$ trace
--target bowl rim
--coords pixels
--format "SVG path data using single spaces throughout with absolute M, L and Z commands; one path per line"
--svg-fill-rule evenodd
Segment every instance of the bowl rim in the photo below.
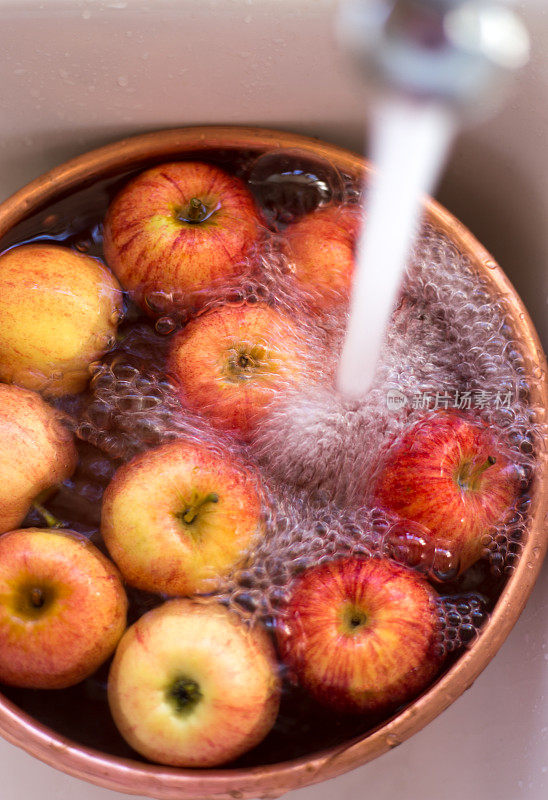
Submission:
M 533 493 L 530 531 L 515 573 L 509 578 L 488 623 L 476 641 L 437 682 L 401 712 L 367 734 L 315 754 L 288 761 L 248 768 L 203 770 L 177 769 L 114 756 L 75 743 L 33 719 L 0 694 L 0 735 L 51 766 L 105 788 L 167 800 L 218 798 L 245 800 L 260 797 L 277 797 L 286 792 L 328 779 L 364 764 L 391 749 L 425 726 L 469 688 L 501 646 L 520 615 L 537 579 L 548 544 L 548 455 L 545 448 L 539 455 L 539 471 Z M 331 161 L 340 169 L 355 175 L 372 169 L 362 157 L 340 147 L 309 137 L 266 128 L 214 125 L 161 130 L 120 140 L 78 156 L 37 178 L 0 204 L 0 238 L 16 224 L 50 201 L 93 182 L 140 166 L 153 159 L 175 157 L 216 148 L 264 152 L 280 148 L 303 150 Z M 491 292 L 503 295 L 508 305 L 516 335 L 528 357 L 531 381 L 531 401 L 539 410 L 540 424 L 548 422 L 548 370 L 541 343 L 528 313 L 507 276 L 469 230 L 435 200 L 425 198 L 425 219 L 446 235 L 467 255 L 473 266 L 486 278 Z

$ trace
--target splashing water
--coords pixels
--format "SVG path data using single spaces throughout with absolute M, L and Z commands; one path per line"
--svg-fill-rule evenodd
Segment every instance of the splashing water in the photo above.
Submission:
M 372 177 L 368 203 L 364 213 L 367 217 L 358 242 L 355 272 L 348 325 L 337 377 L 337 387 L 342 394 L 351 397 L 362 397 L 371 386 L 388 320 L 394 307 L 406 262 L 418 230 L 423 196 L 433 190 L 453 138 L 455 127 L 453 116 L 445 107 L 429 104 L 414 104 L 406 100 L 398 99 L 380 104 L 375 111 L 372 122 L 372 158 L 378 170 Z

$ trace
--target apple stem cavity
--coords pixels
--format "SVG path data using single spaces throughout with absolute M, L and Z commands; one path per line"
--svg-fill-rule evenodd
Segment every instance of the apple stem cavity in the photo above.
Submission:
M 367 624 L 368 620 L 367 614 L 360 608 L 353 604 L 349 604 L 343 609 L 342 620 L 343 632 L 347 635 L 354 635 Z
M 268 362 L 266 352 L 263 346 L 257 345 L 247 346 L 238 349 L 237 352 L 232 352 L 227 364 L 227 377 L 231 380 L 239 381 L 249 379 L 255 377 L 260 373 L 266 370 Z
M 496 458 L 492 456 L 488 456 L 486 460 L 480 464 L 471 468 L 469 464 L 466 464 L 461 470 L 457 480 L 460 487 L 465 490 L 476 490 L 478 487 L 479 480 L 485 471 L 496 463 Z
M 192 711 L 202 698 L 202 693 L 198 683 L 192 679 L 183 676 L 176 679 L 170 686 L 167 691 L 167 698 L 175 707 L 177 714 L 186 714 Z
M 56 595 L 55 588 L 33 584 L 26 584 L 16 588 L 13 598 L 13 608 L 17 615 L 27 621 L 35 621 L 41 618 L 55 600 Z
M 208 494 L 204 497 L 192 503 L 182 511 L 177 513 L 175 516 L 187 525 L 191 525 L 197 518 L 201 509 L 208 503 L 217 503 L 219 500 L 219 495 L 213 492 Z

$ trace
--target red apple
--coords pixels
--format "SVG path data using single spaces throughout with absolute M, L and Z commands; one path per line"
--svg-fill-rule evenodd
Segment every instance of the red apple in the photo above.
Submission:
M 71 531 L 51 531 L 40 529 L 14 530 L 0 537 L 0 681 L 20 687 L 49 689 L 63 688 L 74 685 L 90 675 L 111 655 L 125 628 L 126 622 L 127 600 L 118 572 L 112 563 L 83 537 Z
M 154 293 L 167 294 L 174 292 L 185 294 L 206 288 L 215 280 L 232 276 L 245 270 L 243 261 L 259 235 L 261 220 L 252 196 L 242 181 L 214 166 L 197 162 L 179 162 L 163 164 L 145 171 L 129 182 L 116 197 L 109 207 L 104 226 L 104 249 L 107 262 L 125 288 L 149 311 L 155 309 L 147 299 L 153 300 Z M 162 312 L 165 301 L 159 301 Z
M 75 469 L 78 458 L 72 435 L 64 425 L 62 414 L 50 406 L 37 393 L 12 385 L 0 384 L 0 533 L 13 529 L 23 521 L 32 504 L 69 477 Z
M 376 712 L 393 707 L 412 698 L 432 680 L 440 665 L 435 639 L 439 626 L 435 592 L 419 574 L 387 560 L 346 558 L 306 570 L 295 582 L 285 614 L 276 627 L 281 655 L 300 684 L 323 704 L 346 712 Z
M 310 296 L 312 304 L 320 309 L 333 307 L 349 300 L 352 283 L 356 244 L 361 222 L 359 210 L 355 207 L 343 206 L 322 208 L 312 212 L 288 227 L 285 233 L 287 241 L 287 251 L 290 261 L 290 267 L 298 285 Z
M 315 376 L 309 344 L 303 330 L 286 315 L 264 304 L 250 306 L 226 306 L 213 309 L 194 320 L 174 337 L 168 364 L 168 370 L 179 387 L 182 403 L 207 416 L 217 426 L 247 438 L 267 412 L 270 404 L 282 395 L 286 387 L 313 380 Z
M 136 751 L 152 761 L 179 767 L 212 767 L 234 759 L 260 742 L 274 724 L 279 707 L 280 687 L 273 647 L 266 633 L 258 627 L 249 628 L 232 612 L 214 603 L 199 604 L 189 600 L 174 600 L 144 615 L 124 636 L 119 646 L 109 675 L 108 694 L 112 715 L 121 734 Z
M 241 562 L 260 529 L 261 506 L 258 481 L 253 469 L 200 444 L 184 440 L 178 440 L 143 453 L 119 469 L 104 494 L 101 523 L 101 531 L 108 550 L 128 583 L 141 589 L 175 596 L 209 592 L 217 588 L 223 576 Z
M 436 412 L 421 420 L 406 431 L 389 452 L 373 491 L 379 503 L 406 518 L 426 526 L 430 531 L 433 545 L 448 550 L 459 563 L 458 572 L 463 572 L 483 555 L 482 539 L 495 526 L 502 524 L 515 506 L 519 490 L 518 470 L 506 448 L 493 431 L 483 422 L 452 412 Z
M 112 345 L 122 310 L 122 292 L 111 272 L 97 259 L 54 244 L 29 244 L 10 249 L 0 256 L 0 380 L 15 383 L 54 396 L 82 392 L 89 379 L 89 365 L 101 357 Z

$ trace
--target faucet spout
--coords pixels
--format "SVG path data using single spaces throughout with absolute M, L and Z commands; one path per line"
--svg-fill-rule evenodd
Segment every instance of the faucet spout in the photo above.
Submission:
M 529 56 L 529 39 L 526 29 L 511 8 L 502 0 L 343 0 L 339 6 L 338 33 L 340 44 L 349 54 L 364 76 L 368 87 L 383 96 L 395 94 L 414 100 L 444 104 L 466 119 L 481 118 L 497 108 L 504 97 L 512 73 L 527 63 Z

